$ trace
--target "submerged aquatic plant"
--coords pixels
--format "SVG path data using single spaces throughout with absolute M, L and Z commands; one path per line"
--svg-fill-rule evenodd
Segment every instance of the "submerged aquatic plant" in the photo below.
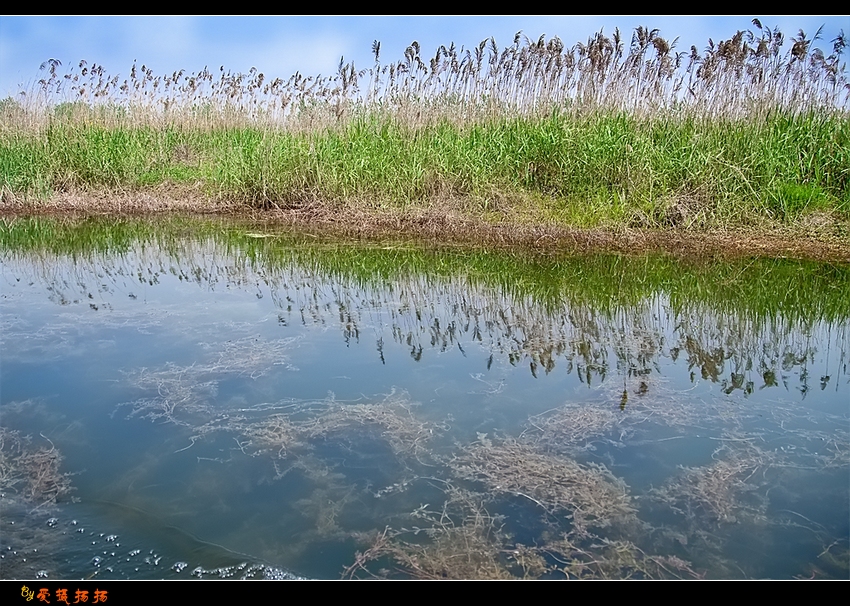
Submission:
M 602 528 L 614 525 L 627 525 L 635 522 L 635 511 L 626 485 L 607 470 L 603 465 L 593 464 L 582 465 L 565 457 L 543 453 L 510 439 L 492 441 L 483 435 L 478 441 L 461 449 L 448 466 L 461 478 L 484 483 L 490 491 L 522 497 L 529 500 L 550 514 L 565 514 L 572 522 L 572 532 L 578 535 L 587 535 L 591 527 Z
M 61 551 L 63 543 L 67 538 L 54 531 L 57 521 L 52 515 L 74 490 L 70 480 L 70 474 L 61 470 L 62 456 L 50 439 L 41 434 L 41 438 L 50 446 L 34 446 L 32 437 L 0 425 L 0 518 L 3 522 L 3 531 L 0 535 L 0 579 L 44 578 L 59 567 L 57 554 Z
M 50 440 L 42 435 L 43 439 L 49 443 L 50 447 L 33 448 L 31 437 L 22 436 L 19 432 L 0 426 L 0 491 L 17 495 L 26 502 L 38 508 L 55 504 L 73 490 L 69 475 L 60 471 L 62 457 Z

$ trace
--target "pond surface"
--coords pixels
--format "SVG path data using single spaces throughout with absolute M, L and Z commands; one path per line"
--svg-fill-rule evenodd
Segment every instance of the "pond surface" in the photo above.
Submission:
M 411 244 L 353 244 L 217 221 L 68 221 L 19 219 L 0 222 L 0 506 L 1 578 L 565 578 L 848 578 L 850 571 L 850 266 L 779 259 L 679 260 L 663 256 L 536 256 L 472 250 L 434 250 Z

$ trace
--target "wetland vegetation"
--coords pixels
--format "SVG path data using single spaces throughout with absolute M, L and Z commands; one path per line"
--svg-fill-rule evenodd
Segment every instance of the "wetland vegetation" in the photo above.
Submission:
M 0 106 L 0 563 L 1 578 L 848 578 L 850 574 L 850 373 L 850 106 L 842 32 L 825 51 L 801 31 L 790 39 L 754 20 L 753 29 L 684 53 L 657 31 L 639 27 L 627 42 L 618 31 L 568 47 L 557 39 L 516 37 L 506 48 L 491 39 L 469 49 L 442 46 L 429 58 L 415 41 L 400 60 L 385 65 L 376 40 L 373 66 L 359 70 L 341 61 L 336 75 L 283 79 L 218 70 L 160 75 L 137 63 L 126 78 L 84 61 L 72 67 L 45 61 L 42 80 Z
M 491 234 L 493 225 L 673 229 L 808 234 L 818 240 L 847 240 L 850 217 L 850 128 L 843 32 L 824 50 L 802 31 L 791 38 L 754 20 L 752 29 L 704 48 L 679 49 L 657 31 L 639 27 L 631 36 L 598 34 L 571 47 L 556 38 L 532 40 L 520 34 L 505 48 L 491 38 L 470 49 L 441 46 L 432 57 L 414 41 L 399 61 L 383 64 L 378 41 L 373 45 L 375 64 L 363 70 L 341 60 L 337 75 L 269 79 L 255 69 L 246 74 L 215 70 L 157 76 L 145 65 L 133 65 L 129 75 L 111 75 L 84 61 L 68 69 L 52 59 L 43 64 L 43 77 L 29 90 L 3 102 L 0 135 L 0 187 L 6 212 L 72 209 L 125 212 L 175 207 L 207 211 L 265 209 L 267 214 L 334 223 L 373 224 L 393 218 L 411 231 L 454 233 L 450 224 Z
M 172 218 L 18 218 L 0 223 L 3 278 L 2 319 L 3 519 L 15 521 L 16 533 L 3 533 L 3 577 L 199 578 L 701 578 L 792 577 L 847 578 L 850 509 L 847 352 L 850 345 L 850 270 L 846 263 L 773 258 L 511 252 L 395 240 L 368 244 L 228 218 Z

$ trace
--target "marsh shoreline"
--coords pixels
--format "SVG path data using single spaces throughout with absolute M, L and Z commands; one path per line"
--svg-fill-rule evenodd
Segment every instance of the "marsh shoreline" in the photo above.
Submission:
M 467 212 L 457 201 L 400 209 L 371 208 L 361 204 L 351 206 L 318 202 L 290 208 L 254 209 L 239 203 L 219 201 L 200 195 L 175 196 L 155 189 L 150 191 L 63 193 L 46 200 L 3 200 L 0 204 L 0 219 L 8 221 L 21 217 L 46 216 L 79 219 L 92 216 L 101 217 L 213 216 L 226 217 L 269 233 L 281 230 L 295 230 L 317 238 L 382 242 L 412 241 L 428 246 L 525 250 L 537 254 L 614 252 L 626 254 L 661 252 L 676 256 L 698 258 L 703 256 L 722 257 L 759 256 L 806 259 L 830 262 L 850 263 L 850 223 L 832 216 L 812 214 L 794 224 L 769 222 L 759 225 L 730 228 L 697 229 L 684 227 L 648 228 L 619 225 L 589 228 L 576 227 L 528 217 Z

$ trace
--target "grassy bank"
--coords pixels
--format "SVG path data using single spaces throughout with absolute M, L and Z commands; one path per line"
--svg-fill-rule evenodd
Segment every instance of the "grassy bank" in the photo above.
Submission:
M 5 137 L 0 158 L 4 187 L 9 194 L 45 197 L 56 191 L 96 189 L 137 190 L 164 183 L 195 187 L 202 196 L 241 202 L 256 207 L 293 207 L 317 201 L 404 209 L 446 199 L 462 200 L 467 211 L 511 214 L 511 209 L 534 208 L 544 217 L 571 225 L 594 226 L 609 223 L 652 226 L 699 226 L 758 222 L 764 217 L 785 222 L 808 210 L 830 211 L 850 217 L 850 119 L 814 115 L 776 116 L 759 123 L 698 123 L 693 120 L 642 120 L 624 115 L 571 116 L 556 114 L 545 118 L 502 119 L 466 127 L 446 123 L 410 130 L 391 120 L 357 119 L 337 130 L 298 134 L 249 127 L 204 131 L 147 127 L 112 127 L 61 121 L 51 124 L 42 135 Z
M 266 81 L 260 72 L 155 76 L 143 66 L 123 82 L 84 62 L 63 77 L 49 61 L 39 87 L 18 101 L 3 101 L 0 140 L 0 181 L 4 206 L 33 207 L 60 194 L 148 192 L 259 209 L 321 208 L 404 213 L 423 208 L 451 209 L 455 214 L 487 221 L 584 227 L 717 228 L 795 226 L 811 216 L 843 233 L 850 220 L 850 119 L 846 73 L 838 67 L 845 40 L 837 38 L 828 57 L 800 33 L 784 51 L 784 37 L 755 23 L 758 33 L 741 33 L 700 53 L 680 54 L 655 31 L 636 29 L 628 53 L 618 32 L 610 39 L 598 34 L 585 44 L 567 48 L 559 41 L 517 39 L 501 52 L 492 39 L 470 50 L 441 47 L 429 62 L 420 59 L 420 47 L 413 44 L 400 62 L 382 66 L 376 43 L 374 68 L 358 72 L 343 63 L 335 77 Z

